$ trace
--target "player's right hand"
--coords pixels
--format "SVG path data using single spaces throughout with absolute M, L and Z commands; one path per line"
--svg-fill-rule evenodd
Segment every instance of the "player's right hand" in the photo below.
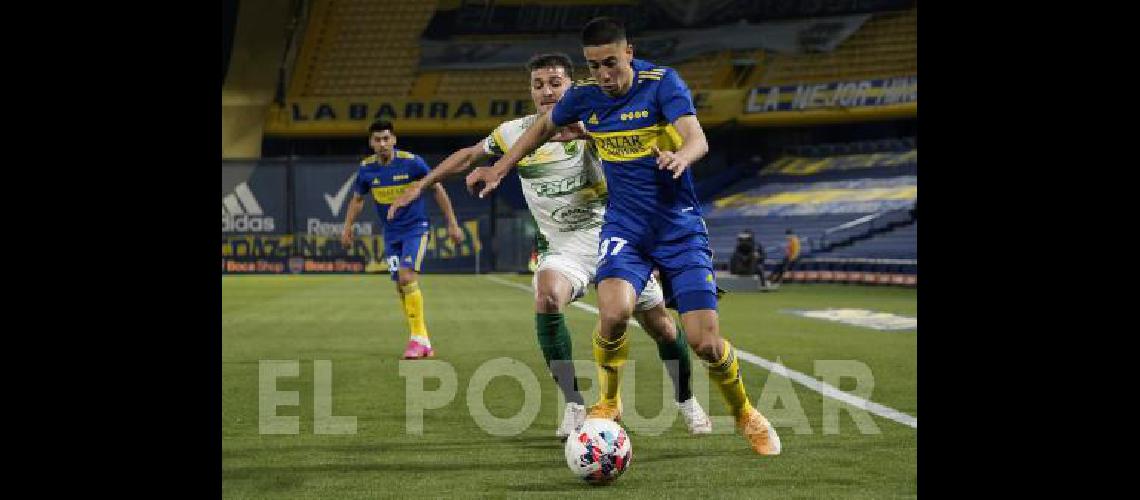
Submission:
M 413 201 L 417 199 L 421 196 L 422 192 L 421 185 L 417 182 L 410 186 L 390 204 L 388 211 L 386 216 L 387 220 L 393 220 L 398 210 L 409 205 Z
M 478 192 L 477 197 L 482 198 L 487 194 L 497 188 L 503 176 L 496 171 L 494 166 L 490 167 L 478 167 L 468 174 L 466 178 L 466 184 L 468 192 L 474 195 L 479 188 L 478 184 L 483 183 L 483 187 Z
M 354 231 L 352 225 L 346 225 L 342 233 L 341 237 L 341 241 L 342 245 L 346 248 L 351 248 L 354 238 Z
M 566 142 L 583 139 L 588 139 L 592 138 L 582 125 L 580 121 L 561 128 L 557 130 L 555 134 L 550 140 L 550 142 Z

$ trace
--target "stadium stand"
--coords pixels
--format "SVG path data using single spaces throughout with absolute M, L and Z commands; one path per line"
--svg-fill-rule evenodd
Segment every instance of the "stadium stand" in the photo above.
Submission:
M 422 71 L 419 67 L 419 38 L 436 10 L 438 1 L 401 2 L 397 0 L 315 0 L 288 93 L 294 97 L 383 96 L 389 97 L 422 96 L 456 97 L 485 94 L 520 94 L 518 70 L 478 70 Z M 917 73 L 916 29 L 917 7 L 906 10 L 874 14 L 858 31 L 831 53 L 780 54 L 763 51 L 724 51 L 707 54 L 674 65 L 692 89 L 747 88 L 757 85 L 780 85 L 913 75 Z M 512 34 L 478 38 L 485 41 L 512 39 Z M 575 68 L 575 75 L 587 75 L 586 67 Z M 379 22 L 384 22 L 385 30 L 374 29 Z
M 734 85 L 731 80 L 732 74 L 732 65 L 733 53 L 729 51 L 723 51 L 708 56 L 694 59 L 675 65 L 675 68 L 692 90 L 700 90 L 718 88 L 730 88 Z
M 434 90 L 434 95 L 444 98 L 486 94 L 509 95 L 516 94 L 523 98 L 529 98 L 526 90 L 527 78 L 523 71 L 524 65 L 521 61 L 518 69 L 500 70 L 460 70 L 444 72 L 428 72 L 423 75 L 439 74 L 439 80 L 438 87 Z M 589 75 L 588 70 L 584 67 L 573 68 L 574 79 L 584 78 Z
M 325 97 L 371 95 L 406 96 L 414 83 L 419 60 L 419 36 L 435 11 L 437 2 L 433 0 L 406 2 L 394 0 L 316 0 L 313 5 L 308 25 L 289 91 L 290 95 L 298 97 Z M 382 24 L 384 29 L 375 29 Z
M 886 230 L 879 234 L 873 234 L 854 242 L 847 246 L 824 252 L 816 252 L 812 256 L 835 258 L 872 258 L 895 259 L 917 259 L 916 243 L 917 239 L 917 220 L 896 229 Z
M 769 54 L 764 69 L 757 75 L 756 84 L 767 86 L 891 77 L 917 74 L 917 7 L 902 11 L 877 13 L 832 53 L 788 54 Z
M 770 266 L 784 258 L 784 230 L 792 228 L 803 240 L 803 258 L 848 259 L 916 259 L 917 224 L 910 211 L 917 197 L 916 175 L 917 149 L 900 149 L 910 141 L 894 141 L 871 141 L 813 146 L 805 149 L 811 153 L 831 152 L 833 156 L 795 156 L 786 154 L 766 165 L 756 174 L 729 187 L 705 206 L 711 244 L 718 269 L 726 268 L 738 233 L 747 228 L 753 231 L 759 244 L 765 248 Z M 875 151 L 870 153 L 842 154 L 841 151 Z
M 520 90 L 525 81 L 520 75 L 520 69 L 500 70 L 460 70 L 444 72 L 424 72 L 424 76 L 438 74 L 438 86 L 433 94 L 440 97 L 461 97 L 469 95 L 492 94 L 517 94 L 525 96 L 525 90 Z M 732 85 L 723 83 L 727 77 L 731 77 L 730 52 L 720 52 L 711 57 L 687 61 L 675 66 L 692 90 L 728 87 Z M 583 78 L 589 75 L 587 68 L 583 66 L 574 68 L 575 79 Z

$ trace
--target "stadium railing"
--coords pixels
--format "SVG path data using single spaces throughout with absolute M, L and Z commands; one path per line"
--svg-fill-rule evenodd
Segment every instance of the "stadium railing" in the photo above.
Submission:
M 913 217 L 910 213 L 911 207 L 879 212 L 864 216 L 827 229 L 813 239 L 810 248 L 810 253 L 822 253 L 842 245 L 850 243 L 857 239 L 869 237 L 877 232 L 886 231 L 892 228 L 912 221 Z

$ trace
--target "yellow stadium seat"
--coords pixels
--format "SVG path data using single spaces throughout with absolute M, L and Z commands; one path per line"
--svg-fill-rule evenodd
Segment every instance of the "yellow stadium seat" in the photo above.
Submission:
M 307 29 L 289 94 L 312 97 L 362 94 L 401 98 L 410 94 L 421 75 L 419 65 L 419 37 L 436 8 L 437 1 L 363 0 L 316 0 Z M 831 54 L 770 54 L 761 49 L 721 53 L 683 62 L 674 66 L 693 89 L 715 88 L 719 86 L 784 85 L 842 80 L 914 75 L 917 68 L 916 39 L 916 7 L 902 11 L 876 14 Z M 428 80 L 427 87 L 415 89 L 418 96 L 431 91 L 442 98 L 505 92 L 526 95 L 519 69 L 505 70 L 457 71 L 443 72 Z M 757 61 L 753 69 L 743 73 L 734 69 L 733 58 Z M 574 79 L 590 76 L 586 67 L 574 68 Z
M 876 14 L 854 34 L 830 54 L 773 54 L 769 57 L 767 70 L 757 82 L 761 85 L 783 85 L 886 77 L 903 74 L 914 74 L 917 68 L 915 8 L 900 12 Z

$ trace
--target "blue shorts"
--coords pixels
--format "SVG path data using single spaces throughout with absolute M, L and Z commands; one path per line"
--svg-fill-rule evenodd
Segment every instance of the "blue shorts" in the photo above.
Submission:
M 390 240 L 385 237 L 385 252 L 392 281 L 398 281 L 398 268 L 407 268 L 419 273 L 430 236 L 426 233 Z
M 694 233 L 679 239 L 667 241 L 653 241 L 647 237 L 640 237 L 616 226 L 607 224 L 601 229 L 599 249 L 599 264 L 596 276 L 597 284 L 607 278 L 620 278 L 631 284 L 638 296 L 642 292 L 653 268 L 659 269 L 666 302 L 675 303 L 678 312 L 683 313 L 694 310 L 717 308 L 715 275 L 713 271 L 711 251 L 706 234 Z

